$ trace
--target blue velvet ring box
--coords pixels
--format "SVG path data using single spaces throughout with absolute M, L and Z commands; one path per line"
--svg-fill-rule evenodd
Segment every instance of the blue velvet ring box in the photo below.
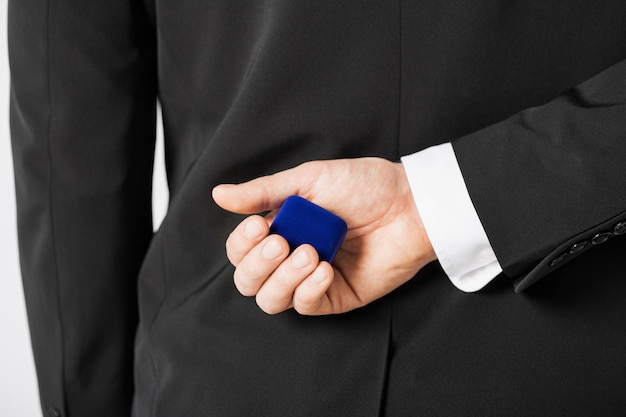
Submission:
M 343 241 L 347 231 L 347 225 L 340 217 L 301 197 L 293 195 L 287 198 L 284 202 L 270 227 L 270 233 L 279 234 L 287 240 L 292 251 L 301 244 L 310 244 L 317 250 L 320 260 L 332 262 Z

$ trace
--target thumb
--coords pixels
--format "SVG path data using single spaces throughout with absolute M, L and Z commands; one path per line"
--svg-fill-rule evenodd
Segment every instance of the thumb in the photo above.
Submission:
M 284 200 L 291 195 L 299 195 L 306 198 L 320 171 L 314 162 L 309 162 L 288 170 L 282 171 L 272 175 L 261 177 L 239 184 L 221 184 L 212 189 L 212 197 L 217 204 L 224 209 L 238 214 L 250 214 L 277 209 L 281 206 Z

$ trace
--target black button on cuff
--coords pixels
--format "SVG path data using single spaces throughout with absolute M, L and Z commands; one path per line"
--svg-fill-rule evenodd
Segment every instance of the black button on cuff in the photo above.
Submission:
M 552 267 L 564 260 L 568 254 L 569 253 L 563 253 L 552 260 L 549 265 Z
M 613 234 L 616 235 L 621 235 L 626 234 L 626 221 L 621 222 L 617 223 L 613 229 Z
M 603 233 L 599 233 L 594 236 L 591 240 L 592 245 L 598 245 L 603 243 L 607 241 L 612 235 L 613 234 L 609 232 L 605 232 Z
M 586 241 L 581 241 L 574 244 L 570 247 L 569 252 L 570 254 L 574 254 L 579 252 L 581 251 L 587 246 L 588 242 Z

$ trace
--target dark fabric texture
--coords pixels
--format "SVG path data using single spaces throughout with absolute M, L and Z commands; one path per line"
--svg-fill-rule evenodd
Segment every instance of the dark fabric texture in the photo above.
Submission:
M 502 122 L 455 141 L 454 148 L 475 205 L 498 257 L 506 273 L 511 276 L 523 274 L 560 244 L 610 219 L 615 218 L 608 230 L 626 216 L 626 148 L 623 143 L 626 135 L 626 59 L 588 81 L 568 91 L 548 104 L 526 110 Z M 515 189 L 514 198 L 496 190 Z M 482 157 L 494 158 L 492 163 L 486 164 Z
M 156 80 L 154 35 L 141 5 L 125 1 L 105 2 L 19 0 L 9 5 L 9 39 L 11 70 L 11 121 L 18 207 L 21 264 L 40 392 L 44 409 L 54 406 L 63 411 L 63 415 L 86 416 L 105 412 L 110 415 L 127 415 L 132 399 L 133 342 L 137 325 L 136 276 L 151 237 L 151 175 L 155 132 Z
M 538 282 L 516 295 L 513 281 L 552 261 L 565 243 L 592 239 L 597 227 L 622 220 L 626 207 L 624 173 L 626 166 L 626 4 L 622 1 L 332 1 L 165 1 L 10 0 L 9 42 L 12 75 L 11 114 L 22 271 L 43 409 L 65 416 L 187 416 L 622 415 L 626 407 L 626 312 L 623 258 L 626 237 L 616 235 L 566 262 L 534 272 Z M 222 211 L 211 200 L 211 189 L 219 183 L 243 181 L 315 159 L 376 156 L 391 160 L 451 140 L 466 183 L 504 273 L 478 294 L 465 294 L 454 288 L 436 262 L 426 267 L 410 282 L 377 302 L 346 315 L 314 318 L 287 312 L 270 317 L 236 292 L 223 244 L 241 217 Z M 158 232 L 151 231 L 150 196 L 157 97 L 163 110 L 170 207 Z

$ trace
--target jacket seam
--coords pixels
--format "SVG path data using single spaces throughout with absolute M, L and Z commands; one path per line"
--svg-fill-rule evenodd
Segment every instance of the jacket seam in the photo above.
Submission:
M 67 416 L 67 401 L 65 389 L 66 384 L 65 335 L 63 323 L 61 296 L 58 261 L 57 242 L 55 230 L 54 197 L 53 181 L 54 173 L 53 169 L 52 142 L 52 96 L 53 96 L 51 83 L 52 78 L 51 73 L 51 32 L 52 10 L 52 0 L 45 3 L 47 4 L 46 17 L 46 72 L 47 100 L 48 108 L 46 134 L 46 147 L 48 167 L 48 212 L 50 224 L 51 252 L 53 263 L 52 267 L 56 292 L 56 305 L 60 336 L 60 341 L 61 361 L 60 365 L 61 373 L 60 377 L 62 385 L 61 389 L 62 397 L 62 404 L 54 405 L 62 408 L 62 414 Z
M 162 236 L 160 243 L 161 261 L 161 270 L 163 278 L 164 290 L 158 307 L 154 314 L 146 330 L 148 353 L 149 351 L 150 361 L 154 377 L 154 381 L 152 391 L 152 397 L 150 407 L 150 415 L 155 415 L 154 411 L 156 406 L 158 386 L 160 381 L 157 364 L 152 347 L 151 339 L 154 325 L 158 318 L 165 303 L 166 295 L 169 289 L 169 281 L 167 275 L 167 266 L 165 244 L 165 236 Z
M 402 0 L 398 0 L 398 36 L 397 43 L 398 41 L 397 64 L 398 66 L 397 71 L 398 81 L 397 114 L 396 152 L 395 159 L 396 162 L 400 161 L 401 133 L 402 107 L 402 35 Z

